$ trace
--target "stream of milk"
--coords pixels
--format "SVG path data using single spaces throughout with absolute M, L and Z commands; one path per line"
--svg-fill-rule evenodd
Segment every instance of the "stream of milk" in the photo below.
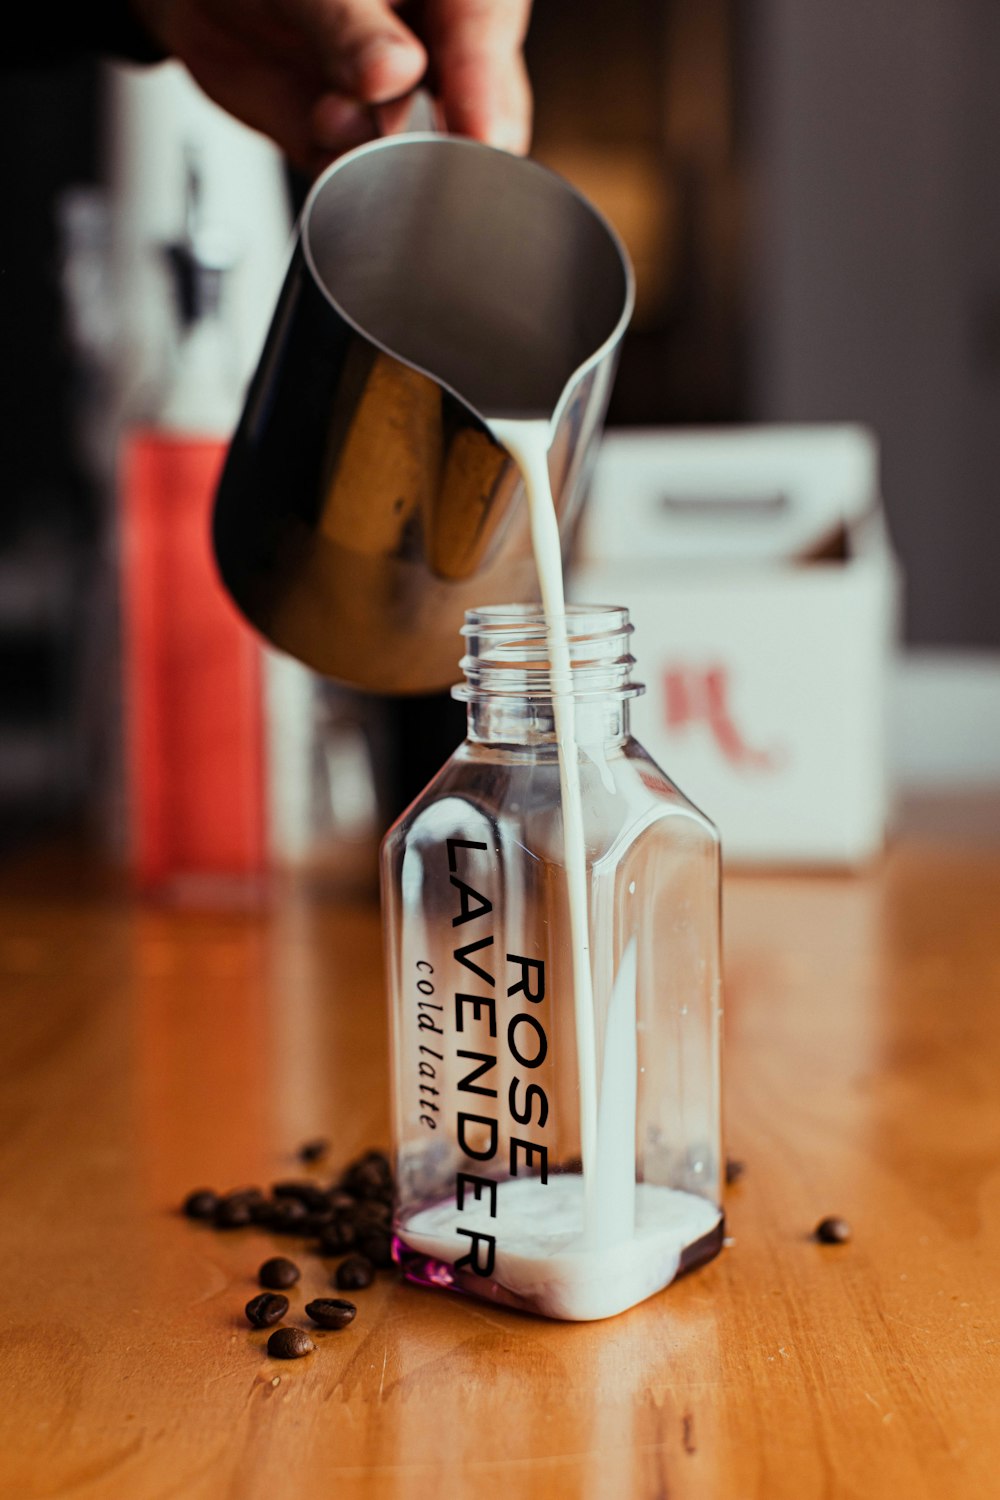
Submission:
M 584 1185 L 583 1236 L 587 1244 L 595 1243 L 601 1221 L 597 1174 L 598 1136 L 597 1055 L 591 958 L 586 854 L 570 652 L 559 528 L 551 493 L 548 466 L 550 427 L 548 420 L 493 419 L 492 430 L 518 463 L 524 480 L 529 509 L 532 542 L 547 629 L 562 809 L 580 1098 L 581 1149 Z

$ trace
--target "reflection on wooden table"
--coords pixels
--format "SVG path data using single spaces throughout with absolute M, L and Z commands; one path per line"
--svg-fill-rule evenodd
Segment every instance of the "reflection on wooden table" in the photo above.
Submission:
M 0 893 L 2 1276 L 0 1490 L 4 1495 L 254 1500 L 258 1497 L 470 1497 L 502 1487 L 511 1496 L 597 1497 L 982 1497 L 995 1493 L 1000 1462 L 1000 840 L 945 838 L 931 821 L 863 877 L 737 877 L 727 885 L 727 1133 L 729 1150 L 749 1165 L 726 1202 L 733 1244 L 713 1264 L 620 1318 L 594 1325 L 556 1325 L 405 1287 L 388 1277 L 358 1297 L 358 1319 L 344 1332 L 316 1333 L 317 1353 L 294 1365 L 270 1362 L 242 1315 L 260 1260 L 290 1245 L 305 1270 L 291 1312 L 327 1290 L 330 1270 L 296 1244 L 251 1228 L 221 1235 L 181 1219 L 175 1205 L 202 1182 L 225 1188 L 292 1175 L 297 1142 L 329 1133 L 337 1160 L 387 1139 L 386 1041 L 377 910 L 288 889 L 266 913 L 207 915 L 145 908 L 42 864 L 7 875 Z M 831 1212 L 852 1221 L 851 1244 L 823 1248 L 809 1231 Z

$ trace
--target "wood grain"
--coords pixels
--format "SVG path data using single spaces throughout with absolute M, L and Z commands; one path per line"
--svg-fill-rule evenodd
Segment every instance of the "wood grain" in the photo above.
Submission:
M 179 1218 L 175 1204 L 202 1181 L 222 1188 L 289 1174 L 296 1142 L 330 1132 L 342 1156 L 386 1138 L 385 1041 L 377 911 L 288 888 L 266 911 L 212 915 L 152 909 L 42 869 L 8 878 L 0 891 L 0 1184 L 0 1492 L 3 1496 L 206 1500 L 512 1497 L 777 1500 L 991 1497 L 1000 1482 L 1000 847 L 980 838 L 951 842 L 939 827 L 898 845 L 863 877 L 742 877 L 727 884 L 727 1130 L 729 1147 L 749 1168 L 727 1199 L 732 1246 L 710 1266 L 624 1316 L 599 1325 L 553 1325 L 386 1282 L 359 1296 L 359 1317 L 347 1332 L 317 1334 L 318 1352 L 297 1365 L 271 1363 L 240 1312 L 274 1239 L 254 1229 L 219 1235 Z M 827 1213 L 846 1215 L 855 1228 L 849 1246 L 819 1247 L 809 1231 Z M 292 1311 L 325 1288 L 321 1262 L 306 1257 Z

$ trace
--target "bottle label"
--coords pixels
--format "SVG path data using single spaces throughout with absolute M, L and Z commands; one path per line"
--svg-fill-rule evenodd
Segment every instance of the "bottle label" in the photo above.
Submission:
M 546 1061 L 550 1044 L 538 1010 L 546 991 L 546 965 L 542 959 L 507 951 L 498 965 L 503 946 L 497 940 L 494 904 L 488 895 L 496 853 L 484 842 L 449 837 L 444 843 L 448 877 L 452 888 L 453 980 L 449 1037 L 442 1032 L 442 1048 L 451 1047 L 455 1079 L 455 1137 L 465 1162 L 456 1173 L 454 1190 L 458 1235 L 469 1241 L 466 1253 L 455 1262 L 455 1267 L 488 1279 L 493 1273 L 496 1253 L 498 1183 L 509 1177 L 532 1176 L 545 1185 L 548 1181 L 548 1144 L 541 1137 L 549 1120 L 550 1101 L 538 1071 Z M 461 1224 L 461 1215 L 475 1213 L 475 1227 Z M 500 1078 L 509 1079 L 505 1090 L 499 1086 Z

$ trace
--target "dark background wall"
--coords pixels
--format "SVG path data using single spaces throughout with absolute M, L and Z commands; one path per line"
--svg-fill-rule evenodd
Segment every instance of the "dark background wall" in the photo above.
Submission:
M 1000 554 L 1000 7 L 992 0 L 883 0 L 831 6 L 820 0 L 757 0 L 747 62 L 752 127 L 749 253 L 753 256 L 748 410 L 754 417 L 788 419 L 859 417 L 871 423 L 882 440 L 886 499 L 907 582 L 907 635 L 916 644 L 992 647 L 1000 646 L 1000 591 L 995 577 Z
M 82 623 L 87 607 L 87 572 L 98 539 L 97 504 L 72 443 L 73 375 L 61 308 L 55 205 L 62 187 L 94 180 L 98 173 L 97 66 L 83 62 L 50 69 L 0 75 L 0 200 L 4 207 L 0 252 L 0 345 L 3 349 L 0 418 L 0 846 L 73 811 L 86 796 L 84 733 Z

